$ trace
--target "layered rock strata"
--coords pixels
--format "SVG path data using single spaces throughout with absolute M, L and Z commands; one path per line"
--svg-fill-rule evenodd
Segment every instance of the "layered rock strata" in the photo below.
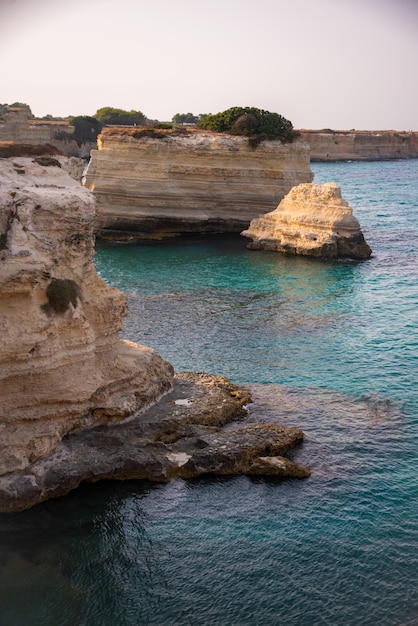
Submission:
M 337 131 L 329 130 L 325 131 L 301 130 L 301 136 L 310 145 L 311 161 L 337 161 L 358 160 L 367 161 L 401 159 L 418 158 L 418 132 L 384 131 Z
M 71 433 L 60 442 L 52 454 L 35 462 L 23 472 L 0 476 L 0 512 L 25 509 L 47 499 L 65 494 L 79 485 L 82 481 L 144 479 L 154 482 L 166 482 L 177 477 L 188 478 L 204 475 L 248 475 L 302 478 L 309 476 L 309 471 L 283 455 L 303 440 L 303 433 L 299 429 L 270 424 L 243 424 L 239 422 L 246 416 L 245 404 L 249 401 L 249 393 L 239 389 L 222 377 L 193 373 L 181 373 L 176 376 L 173 390 L 140 416 L 127 422 L 109 427 L 101 426 Z
M 108 287 L 98 276 L 92 261 L 94 246 L 92 227 L 95 214 L 95 198 L 52 160 L 18 158 L 0 160 L 0 327 L 2 340 L 0 346 L 0 475 L 22 471 L 30 464 L 51 454 L 67 434 L 77 429 L 120 421 L 156 402 L 173 385 L 173 368 L 148 348 L 120 340 L 119 333 L 127 307 L 124 295 Z
M 275 210 L 252 221 L 249 228 L 241 233 L 246 237 L 252 238 L 253 242 L 248 244 L 248 248 L 258 250 L 272 250 L 292 254 L 319 257 L 328 259 L 347 258 L 361 260 L 370 258 L 371 250 L 365 240 L 358 222 L 347 202 L 342 198 L 340 187 L 335 183 L 320 184 L 300 184 L 291 190 Z
M 96 195 L 98 207 L 96 230 L 101 236 L 158 236 L 195 232 L 240 232 L 255 217 L 273 209 L 284 195 L 295 185 L 312 180 L 308 145 L 300 139 L 291 144 L 283 144 L 279 141 L 265 141 L 255 148 L 250 147 L 247 138 L 195 130 L 185 132 L 138 129 L 109 129 L 104 130 L 99 137 L 97 151 L 93 150 L 86 176 L 86 186 Z

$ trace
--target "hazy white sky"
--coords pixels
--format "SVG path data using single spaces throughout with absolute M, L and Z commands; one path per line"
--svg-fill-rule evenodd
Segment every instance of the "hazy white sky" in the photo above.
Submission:
M 418 0 L 0 0 L 0 103 L 27 102 L 36 116 L 93 115 L 98 108 L 105 106 L 140 110 L 151 119 L 168 120 L 177 112 L 216 113 L 232 106 L 253 106 L 280 113 L 292 121 L 296 128 L 373 129 L 418 130 Z

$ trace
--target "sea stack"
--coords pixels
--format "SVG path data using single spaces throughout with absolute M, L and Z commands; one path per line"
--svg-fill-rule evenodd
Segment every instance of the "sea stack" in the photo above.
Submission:
M 17 475 L 32 463 L 51 454 L 66 435 L 76 430 L 123 420 L 156 402 L 173 385 L 173 368 L 151 349 L 121 340 L 119 334 L 127 308 L 124 294 L 109 287 L 98 277 L 93 261 L 94 241 L 92 226 L 95 215 L 95 200 L 93 195 L 67 174 L 55 158 L 42 156 L 34 158 L 18 157 L 0 160 L 0 324 L 2 341 L 0 347 L 0 477 Z M 30 480 L 22 478 L 22 493 L 30 493 Z
M 313 175 L 310 168 L 309 145 L 298 138 L 291 143 L 283 143 L 279 140 L 264 141 L 253 148 L 246 137 L 181 127 L 170 130 L 108 127 L 104 129 L 98 139 L 98 150 L 92 151 L 84 185 L 94 193 L 97 200 L 96 232 L 100 237 L 121 239 L 131 237 L 160 237 L 191 233 L 240 232 L 249 225 L 252 219 L 274 209 L 282 198 L 294 185 L 312 181 Z
M 342 198 L 340 187 L 335 183 L 318 184 L 308 183 L 296 186 L 286 195 L 275 210 L 253 220 L 247 230 L 243 231 L 241 235 L 254 239 L 247 247 L 256 250 L 270 250 L 291 254 L 318 257 L 328 259 L 347 258 L 357 260 L 364 260 L 370 258 L 372 252 L 361 231 L 359 222 L 353 215 L 348 203 Z

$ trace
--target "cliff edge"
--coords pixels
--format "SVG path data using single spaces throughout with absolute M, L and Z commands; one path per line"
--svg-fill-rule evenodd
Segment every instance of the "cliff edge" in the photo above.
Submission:
M 84 185 L 96 195 L 98 210 L 95 229 L 99 235 L 109 237 L 140 236 L 160 236 L 196 232 L 240 232 L 255 217 L 274 208 L 283 196 L 295 185 L 312 180 L 308 144 L 300 140 L 285 144 L 277 140 L 263 142 L 254 149 L 250 146 L 247 138 L 193 129 L 166 130 L 152 129 L 128 129 L 106 128 L 98 138 L 98 150 L 93 150 Z
M 348 130 L 344 131 L 327 129 L 322 131 L 310 130 L 300 130 L 301 136 L 310 146 L 311 161 L 373 161 L 418 158 L 418 132 L 387 131 L 362 131 Z
M 0 324 L 2 340 L 0 350 L 0 475 L 20 470 L 51 453 L 66 434 L 77 429 L 119 421 L 157 401 L 173 384 L 173 368 L 150 349 L 121 340 L 118 333 L 127 310 L 124 294 L 109 287 L 98 277 L 93 262 L 94 242 L 92 229 L 95 212 L 95 197 L 67 174 L 54 159 L 16 157 L 12 159 L 0 159 Z

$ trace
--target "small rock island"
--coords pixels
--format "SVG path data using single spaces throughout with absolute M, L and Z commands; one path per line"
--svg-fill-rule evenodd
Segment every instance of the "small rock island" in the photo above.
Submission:
M 370 258 L 372 252 L 361 231 L 359 223 L 348 204 L 342 197 L 340 187 L 335 183 L 318 184 L 307 183 L 294 186 L 283 199 L 275 210 L 251 221 L 250 227 L 242 232 L 243 236 L 254 239 L 248 245 L 248 249 L 277 251 L 289 254 L 309 256 L 330 259 L 347 258 L 357 260 L 364 260 Z

